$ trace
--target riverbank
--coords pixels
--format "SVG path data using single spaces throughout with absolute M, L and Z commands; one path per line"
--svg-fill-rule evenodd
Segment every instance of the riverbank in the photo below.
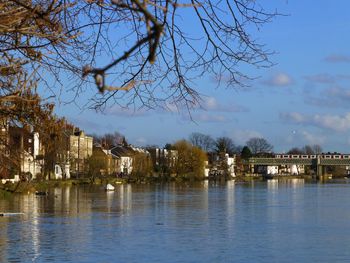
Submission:
M 125 178 L 105 177 L 101 178 L 97 177 L 93 178 L 69 179 L 65 180 L 54 180 L 36 181 L 34 180 L 29 182 L 25 181 L 22 181 L 14 183 L 9 182 L 0 186 L 0 198 L 2 198 L 17 193 L 23 194 L 40 192 L 42 193 L 47 191 L 51 188 L 62 187 L 72 185 L 105 185 L 109 184 L 114 185 L 130 183 L 133 184 L 147 184 L 162 183 L 173 182 L 182 183 L 197 182 L 207 180 L 207 178 L 196 178 L 176 177 L 172 177 L 143 177 Z M 313 181 L 314 179 L 310 176 L 278 176 L 271 178 L 267 178 L 260 175 L 259 176 L 255 175 L 248 176 L 239 176 L 232 178 L 238 183 L 248 183 L 252 181 L 263 181 L 268 179 L 276 179 L 280 180 L 287 179 L 304 179 L 307 181 Z M 227 181 L 223 178 L 215 180 L 210 178 L 209 181 Z
M 205 178 L 185 177 L 179 177 L 164 176 L 160 177 L 135 177 L 123 178 L 107 177 L 99 178 L 101 177 L 87 178 L 76 179 L 58 180 L 51 180 L 37 181 L 33 180 L 29 182 L 25 181 L 20 181 L 15 183 L 7 182 L 6 184 L 0 185 L 0 197 L 6 195 L 18 193 L 23 193 L 23 194 L 40 192 L 38 193 L 44 193 L 51 188 L 62 187 L 72 185 L 105 185 L 109 184 L 114 185 L 130 183 L 133 184 L 152 184 L 159 183 L 176 182 L 180 183 L 197 182 L 206 180 Z M 237 179 L 239 181 L 245 181 L 242 179 Z M 247 181 L 251 180 L 247 178 Z
M 72 185 L 85 185 L 89 184 L 94 185 L 105 185 L 109 183 L 114 185 L 118 184 L 127 183 L 127 179 L 113 178 L 96 178 L 92 180 L 91 178 L 85 178 L 81 179 L 77 179 L 57 180 L 35 181 L 34 180 L 29 182 L 25 181 L 21 181 L 14 183 L 9 182 L 0 186 L 0 197 L 5 196 L 12 193 L 25 193 L 46 192 L 49 188 L 62 187 Z

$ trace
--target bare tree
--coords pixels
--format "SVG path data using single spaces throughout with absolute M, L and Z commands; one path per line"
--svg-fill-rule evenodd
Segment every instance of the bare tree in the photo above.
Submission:
M 300 149 L 300 148 L 295 147 L 288 151 L 290 152 L 287 153 L 294 154 L 305 154 L 309 155 L 318 154 L 322 153 L 322 149 L 321 146 L 317 145 L 305 145 L 305 146 Z
M 303 154 L 304 152 L 302 151 L 304 150 L 297 147 L 294 147 L 292 148 L 286 153 L 291 154 Z
M 63 0 L 0 0 L 0 120 L 6 123 L 10 120 L 18 126 L 39 124 L 42 114 L 52 114 L 53 105 L 38 95 L 37 87 L 44 85 L 55 97 L 63 89 L 74 92 L 71 101 L 83 95 L 88 107 L 99 110 L 114 104 L 126 107 L 133 105 L 137 108 L 142 106 L 153 108 L 158 106 L 167 107 L 172 104 L 189 108 L 200 104 L 200 94 L 194 81 L 206 74 L 214 76 L 218 83 L 225 82 L 228 86 L 245 85 L 245 81 L 251 78 L 241 71 L 242 66 L 264 67 L 272 65 L 268 58 L 271 53 L 260 43 L 255 40 L 255 35 L 262 26 L 273 19 L 278 13 L 266 10 L 255 1 L 205 1 L 191 0 L 187 1 L 167 0 L 162 1 L 146 0 L 87 0 L 83 1 Z M 92 87 L 97 88 L 98 92 L 85 92 Z
M 253 154 L 269 153 L 272 151 L 273 147 L 266 139 L 262 138 L 255 137 L 250 139 L 246 142 L 247 147 L 248 146 L 252 153 Z
M 255 1 L 200 1 L 196 0 L 180 1 L 129 0 L 125 1 L 109 0 L 88 0 L 84 1 L 62 0 L 0 0 L 0 55 L 9 57 L 13 62 L 1 66 L 1 72 L 12 71 L 17 67 L 22 67 L 42 81 L 46 81 L 40 75 L 49 71 L 56 81 L 56 85 L 67 86 L 66 82 L 61 80 L 76 76 L 71 81 L 77 84 L 74 89 L 78 97 L 88 87 L 79 85 L 81 77 L 85 77 L 85 83 L 90 83 L 96 86 L 100 92 L 92 97 L 89 106 L 95 109 L 101 109 L 115 103 L 125 106 L 146 106 L 152 108 L 158 106 L 166 106 L 170 103 L 184 105 L 188 107 L 198 106 L 200 95 L 194 81 L 207 73 L 215 77 L 218 82 L 225 81 L 228 86 L 245 85 L 245 80 L 250 78 L 241 70 L 241 65 L 262 67 L 271 65 L 268 56 L 270 52 L 260 43 L 256 41 L 254 36 L 263 25 L 271 20 L 278 13 L 267 11 Z
M 189 140 L 192 144 L 192 145 L 197 147 L 207 152 L 208 152 L 214 149 L 215 145 L 215 141 L 211 136 L 196 132 L 194 133 L 193 133 L 189 136 Z
M 269 52 L 249 34 L 252 26 L 258 29 L 264 24 L 272 19 L 277 13 L 266 11 L 254 1 L 198 1 L 192 0 L 187 2 L 169 1 L 154 1 L 146 0 L 118 1 L 92 1 L 91 6 L 100 9 L 101 13 L 99 17 L 101 22 L 96 26 L 100 28 L 96 36 L 98 45 L 109 36 L 104 36 L 110 26 L 110 17 L 118 18 L 114 26 L 127 26 L 130 30 L 126 32 L 128 39 L 135 39 L 122 47 L 122 53 L 114 48 L 111 53 L 114 59 L 103 67 L 96 67 L 88 64 L 84 69 L 84 75 L 92 75 L 100 92 L 111 91 L 95 98 L 93 107 L 98 108 L 105 106 L 108 101 L 125 95 L 130 103 L 138 102 L 149 107 L 153 107 L 163 103 L 184 103 L 188 108 L 198 104 L 199 94 L 193 81 L 207 73 L 214 75 L 219 82 L 225 80 L 228 85 L 243 85 L 248 76 L 238 69 L 241 64 L 257 66 L 271 66 L 268 58 Z M 109 72 L 114 74 L 114 81 L 106 79 Z M 133 91 L 128 93 L 120 94 L 120 90 Z M 189 23 L 194 26 L 188 27 Z
M 305 154 L 310 155 L 315 154 L 313 147 L 309 145 L 305 145 L 302 149 L 302 152 Z
M 60 68 L 71 69 L 69 61 L 65 52 L 67 46 L 73 46 L 75 36 L 67 34 L 67 30 L 61 22 L 62 15 L 71 5 L 55 0 L 44 1 L 42 0 L 35 0 L 31 1 L 27 0 L 0 0 L 0 7 L 0 82 L 1 88 L 0 103 L 23 99 L 22 93 L 36 93 L 36 83 L 40 78 L 40 82 L 45 81 L 41 76 L 43 69 L 49 70 L 53 75 L 57 74 Z
M 121 134 L 119 132 L 115 131 L 114 133 L 107 133 L 103 135 L 99 135 L 93 134 L 92 136 L 96 142 L 100 144 L 104 147 L 109 148 L 117 145 L 122 144 L 123 140 L 125 140 L 125 137 Z
M 323 151 L 321 146 L 316 144 L 312 146 L 314 154 L 321 154 L 322 152 Z
M 231 155 L 235 152 L 235 145 L 232 139 L 227 137 L 220 137 L 216 139 L 215 151 L 220 154 L 224 154 L 227 153 Z

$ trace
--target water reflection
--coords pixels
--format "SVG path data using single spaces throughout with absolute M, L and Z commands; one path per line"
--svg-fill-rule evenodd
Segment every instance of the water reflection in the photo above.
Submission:
M 282 262 L 307 262 L 314 261 L 333 262 L 335 254 L 339 260 L 350 258 L 349 240 L 350 232 L 350 204 L 344 201 L 350 199 L 350 188 L 345 184 L 308 184 L 302 179 L 282 180 L 237 184 L 234 180 L 223 183 L 206 182 L 194 184 L 118 185 L 114 192 L 105 192 L 101 186 L 72 186 L 51 189 L 47 197 L 38 197 L 34 195 L 17 195 L 5 200 L 0 200 L 0 211 L 17 212 L 25 212 L 23 216 L 0 218 L 0 262 L 17 261 L 58 262 L 105 262 L 109 261 L 128 262 L 226 262 L 233 258 L 239 262 Z M 311 243 L 313 249 L 305 250 Z
M 227 210 L 226 214 L 227 220 L 227 228 L 229 233 L 233 233 L 234 231 L 233 227 L 235 223 L 234 221 L 235 217 L 235 180 L 228 180 L 226 184 L 226 200 L 227 204 L 226 208 Z
M 267 186 L 269 190 L 274 190 L 278 189 L 279 180 L 277 179 L 271 179 L 267 180 Z
M 119 206 L 125 213 L 132 209 L 132 186 L 129 184 L 126 185 L 118 185 L 116 188 L 116 192 L 119 196 Z
M 30 198 L 33 203 L 33 208 L 32 221 L 31 219 L 32 225 L 32 229 L 31 234 L 32 232 L 32 237 L 31 239 L 33 243 L 33 249 L 34 251 L 32 261 L 36 261 L 36 260 L 40 255 L 40 236 L 39 213 L 39 200 L 38 198 L 34 198 L 34 195 L 31 195 L 31 198 Z M 29 207 L 29 202 L 27 207 Z
M 8 244 L 8 240 L 7 236 L 8 228 L 9 222 L 8 224 L 9 218 L 3 217 L 5 218 L 0 218 L 0 262 L 6 262 L 8 257 L 7 253 L 6 253 L 9 249 Z M 0 211 L 4 211 L 2 210 L 0 210 Z
M 113 203 L 114 197 L 115 192 L 113 191 L 106 191 L 106 197 L 107 201 L 106 199 L 107 212 L 110 213 L 112 212 Z

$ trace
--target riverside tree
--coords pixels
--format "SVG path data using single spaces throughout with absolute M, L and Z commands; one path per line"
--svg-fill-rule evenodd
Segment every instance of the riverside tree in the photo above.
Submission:
M 213 150 L 215 146 L 215 140 L 209 135 L 202 134 L 202 133 L 195 132 L 191 134 L 190 133 L 189 140 L 193 146 L 195 146 L 207 152 L 209 152 Z
M 192 144 L 185 140 L 181 140 L 176 142 L 173 146 L 178 152 L 178 159 L 175 166 L 175 172 L 178 177 L 191 178 L 204 178 L 204 170 L 207 160 L 207 156 L 205 152 L 199 148 L 195 146 L 191 145 Z
M 132 177 L 140 178 L 144 177 L 148 177 L 152 175 L 153 170 L 153 166 L 152 161 L 150 155 L 144 152 L 136 152 L 133 156 L 133 168 L 131 174 Z
M 228 137 L 218 137 L 216 140 L 215 145 L 215 149 L 216 153 L 220 154 L 224 154 L 228 153 L 229 155 L 233 155 L 235 151 L 236 148 L 234 143 L 232 139 Z
M 246 143 L 246 144 L 254 155 L 261 154 L 271 153 L 272 149 L 273 151 L 273 146 L 265 139 L 263 138 L 256 137 L 249 139 Z
M 241 152 L 241 158 L 247 160 L 251 157 L 252 157 L 252 153 L 249 147 L 248 146 L 244 146 Z

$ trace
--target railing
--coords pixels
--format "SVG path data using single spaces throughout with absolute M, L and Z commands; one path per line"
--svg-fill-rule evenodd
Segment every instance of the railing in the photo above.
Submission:
M 273 157 L 253 157 L 248 160 L 244 162 L 244 164 L 257 165 L 286 165 L 290 164 L 309 165 L 350 165 L 350 154 L 332 154 L 310 155 L 286 155 L 278 154 Z

